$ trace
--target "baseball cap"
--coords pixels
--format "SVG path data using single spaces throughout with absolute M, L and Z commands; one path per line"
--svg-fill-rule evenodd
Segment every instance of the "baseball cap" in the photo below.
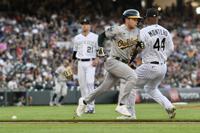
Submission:
M 90 22 L 89 18 L 86 17 L 82 19 L 80 23 L 83 24 L 90 24 Z
M 145 18 L 150 17 L 158 17 L 159 13 L 158 15 L 158 10 L 154 8 L 150 8 L 148 9 L 147 9 Z

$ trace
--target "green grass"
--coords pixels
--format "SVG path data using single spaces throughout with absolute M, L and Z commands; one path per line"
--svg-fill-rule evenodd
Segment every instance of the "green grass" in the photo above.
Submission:
M 73 118 L 74 110 L 76 109 L 76 105 L 64 105 L 66 106 L 59 107 L 39 106 L 34 106 L 14 107 L 0 107 L 0 120 L 10 120 L 13 115 L 17 116 L 17 120 L 53 120 L 58 119 L 62 120 L 71 119 Z M 168 119 L 168 117 L 164 109 L 162 109 L 160 105 L 156 104 L 137 104 L 136 107 L 137 115 L 137 119 Z M 110 119 L 114 119 L 119 115 L 114 111 L 116 106 L 117 105 L 110 105 L 106 104 L 108 105 L 97 105 L 96 108 L 96 114 L 92 114 L 92 115 L 88 114 L 82 115 L 84 116 L 78 119 L 106 119 L 106 120 Z M 185 119 L 192 120 L 200 120 L 200 107 L 192 109 L 188 108 L 180 109 L 178 107 L 180 106 L 177 106 L 177 113 L 176 119 L 181 120 Z M 200 104 L 190 104 L 186 106 L 200 106 Z
M 1 124 L 0 127 L 0 132 L 3 133 L 155 133 L 159 132 L 166 133 L 199 133 L 200 129 L 200 125 L 196 124 L 187 125 L 185 124 L 156 124 L 158 125 L 152 124 L 42 124 L 38 125 L 26 124 Z
M 143 123 L 140 122 L 136 123 L 121 123 L 123 124 L 117 123 L 13 123 L 15 124 L 9 123 L 0 123 L 0 133 L 64 133 L 62 132 L 69 133 L 154 133 L 158 132 L 167 133 L 199 133 L 200 129 L 200 123 L 169 123 L 171 122 L 165 123 Z M 0 107 L 0 120 L 10 120 L 13 115 L 17 115 L 17 120 L 69 120 L 73 118 L 74 111 L 76 107 L 75 105 L 68 105 L 60 107 L 38 106 L 13 107 Z M 137 114 L 137 118 L 140 120 L 144 119 L 155 120 L 167 120 L 168 118 L 166 112 L 162 109 L 160 105 L 156 104 L 137 104 L 136 106 Z M 116 105 L 96 105 L 96 114 L 88 115 L 90 114 L 84 114 L 82 118 L 77 118 L 81 120 L 85 119 L 90 120 L 94 120 L 99 119 L 97 120 L 105 119 L 103 120 L 115 119 L 119 114 L 115 113 L 114 108 L 115 110 Z M 185 108 L 179 108 L 182 106 L 177 106 L 177 113 L 176 120 L 200 120 L 200 104 L 195 103 L 187 105 L 181 105 Z

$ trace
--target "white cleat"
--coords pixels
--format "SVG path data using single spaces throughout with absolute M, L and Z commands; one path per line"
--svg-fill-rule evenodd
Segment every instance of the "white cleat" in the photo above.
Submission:
M 62 106 L 61 103 L 56 103 L 56 106 L 61 107 Z
M 79 100 L 78 106 L 76 110 L 76 114 L 78 117 L 82 117 L 80 116 L 84 113 L 86 106 L 83 101 L 85 99 L 81 97 Z
M 176 108 L 174 107 L 170 109 L 166 109 L 166 111 L 168 114 L 170 119 L 171 119 L 175 118 L 176 114 Z
M 88 114 L 95 114 L 95 109 L 88 109 L 90 110 L 85 110 L 85 112 L 83 113 Z
M 136 116 L 127 116 L 121 115 L 123 116 L 119 116 L 115 119 L 122 120 L 136 120 Z
M 126 105 L 120 105 L 122 106 L 118 105 L 115 110 L 117 112 L 123 115 L 128 116 L 129 116 L 130 118 L 131 114 L 128 110 Z
M 49 106 L 54 106 L 54 102 L 51 102 L 50 101 Z

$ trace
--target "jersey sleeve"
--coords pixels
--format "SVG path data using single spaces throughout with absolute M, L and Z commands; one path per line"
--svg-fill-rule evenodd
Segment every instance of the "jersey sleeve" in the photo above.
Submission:
M 98 42 L 98 35 L 96 35 L 95 42 L 95 47 L 97 51 L 99 49 Z
M 139 35 L 138 40 L 143 42 L 146 47 L 146 41 L 147 43 L 146 38 L 145 31 L 144 30 L 140 30 L 139 33 Z
M 112 26 L 108 28 L 105 32 L 106 37 L 108 38 L 112 38 L 116 36 L 118 34 L 119 34 L 120 31 L 119 26 Z
M 57 74 L 59 74 L 61 70 L 61 69 L 62 68 L 58 67 L 55 72 Z
M 73 51 L 77 51 L 78 49 L 77 37 L 74 37 L 73 42 Z
M 168 32 L 167 44 L 168 48 L 166 49 L 166 53 L 169 58 L 170 54 L 174 51 L 174 46 L 171 34 Z

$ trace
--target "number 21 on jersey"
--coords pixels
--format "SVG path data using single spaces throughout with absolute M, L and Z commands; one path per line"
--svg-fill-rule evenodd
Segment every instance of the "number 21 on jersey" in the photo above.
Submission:
M 159 38 L 157 38 L 155 44 L 154 42 L 153 48 L 159 51 L 162 49 L 164 52 L 165 48 L 165 42 L 166 38 L 163 38 L 162 40 Z
M 93 53 L 93 47 L 89 46 L 87 48 L 87 53 Z

